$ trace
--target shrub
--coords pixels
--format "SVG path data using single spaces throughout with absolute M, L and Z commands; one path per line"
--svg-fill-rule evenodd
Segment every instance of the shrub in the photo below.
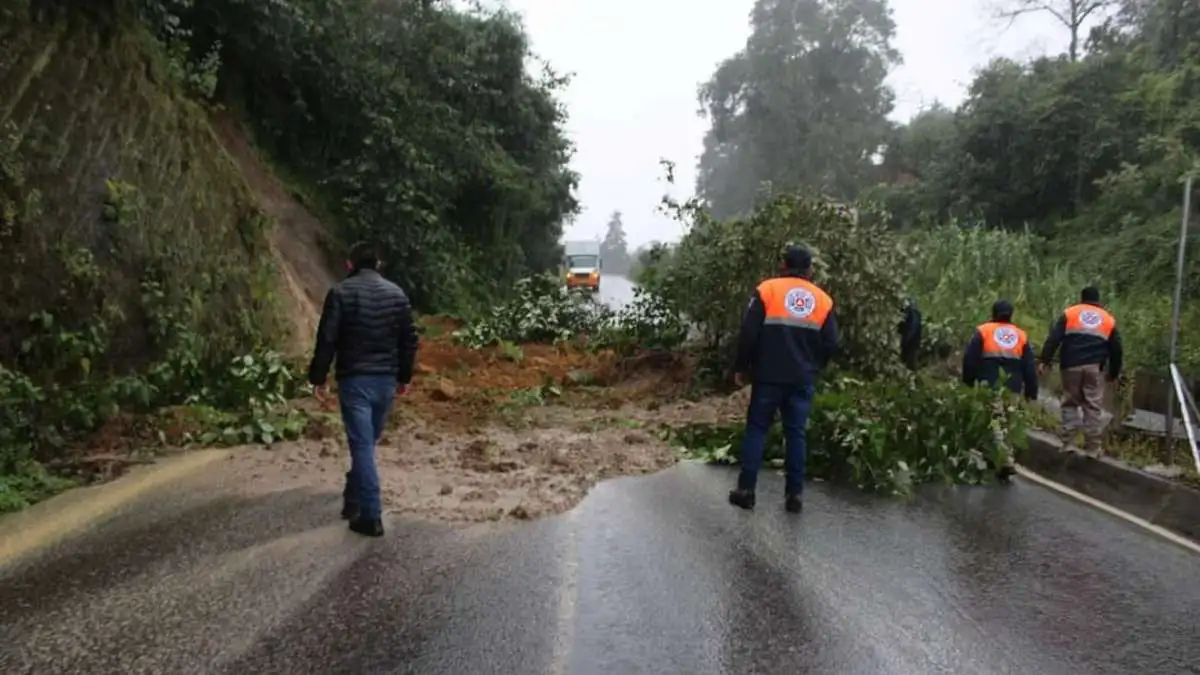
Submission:
M 278 353 L 264 349 L 238 357 L 225 367 L 204 365 L 188 352 L 175 353 L 171 361 L 160 362 L 146 373 L 113 377 L 88 370 L 89 357 L 102 356 L 106 346 L 98 334 L 54 330 L 27 340 L 26 354 L 34 354 L 51 342 L 61 348 L 66 363 L 84 364 L 73 380 L 36 382 L 21 372 L 0 366 L 0 512 L 18 509 L 67 488 L 74 483 L 47 472 L 41 462 L 57 458 L 122 410 L 143 412 L 182 400 L 197 408 L 212 410 L 204 426 L 212 429 L 197 438 L 204 443 L 271 443 L 280 439 L 297 437 L 303 430 L 307 419 L 287 406 L 287 400 L 296 393 L 294 369 Z M 189 394 L 175 388 L 194 380 L 208 383 Z
M 677 312 L 673 311 L 662 297 L 639 288 L 634 288 L 634 299 L 609 318 L 609 322 L 596 342 L 597 346 L 608 347 L 625 354 L 641 350 L 670 350 L 680 346 L 688 339 L 689 327 Z
M 825 200 L 797 195 L 780 195 L 762 204 L 749 217 L 722 221 L 714 220 L 701 204 L 670 205 L 676 216 L 691 226 L 670 256 L 661 256 L 652 273 L 643 275 L 647 290 L 661 297 L 666 305 L 695 324 L 708 349 L 726 360 L 731 359 L 736 335 L 748 300 L 758 283 L 778 273 L 783 248 L 792 243 L 808 245 L 814 256 L 814 281 L 832 295 L 842 340 L 835 364 L 868 377 L 895 375 L 899 367 L 897 325 L 903 300 L 903 289 L 897 278 L 907 269 L 900 240 L 880 225 L 855 221 L 846 211 Z
M 873 382 L 844 378 L 817 395 L 808 432 L 808 471 L 814 477 L 849 482 L 864 490 L 897 495 L 910 495 L 914 486 L 925 483 L 984 484 L 994 481 L 996 468 L 1009 462 L 1016 450 L 1025 444 L 1028 413 L 1006 390 L 995 391 L 985 388 L 968 388 L 940 382 L 920 380 Z M 692 456 L 714 462 L 737 463 L 744 429 L 740 424 L 687 426 L 671 431 L 674 442 L 686 448 Z M 767 438 L 766 459 L 781 461 L 784 455 L 782 431 L 777 424 Z
M 45 400 L 44 392 L 28 378 L 0 365 L 0 475 L 16 473 L 21 466 L 30 459 L 34 441 L 38 408 Z
M 15 466 L 8 472 L 0 473 L 0 514 L 20 510 L 36 502 L 54 495 L 75 485 L 73 481 L 51 474 L 40 464 L 30 461 L 25 461 Z
M 509 342 L 515 343 L 554 342 L 570 340 L 582 334 L 597 333 L 611 321 L 612 313 L 605 307 L 588 301 L 582 294 L 568 290 L 556 276 L 543 275 L 522 279 L 515 284 L 512 295 L 508 299 L 493 305 L 489 311 L 454 333 L 455 339 L 468 347 L 477 348 Z

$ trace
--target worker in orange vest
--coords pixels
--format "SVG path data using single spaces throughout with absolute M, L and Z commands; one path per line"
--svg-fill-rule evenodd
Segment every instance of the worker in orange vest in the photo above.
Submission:
M 1013 305 L 1008 300 L 997 300 L 992 307 L 991 321 L 978 326 L 963 355 L 962 366 L 962 381 L 970 387 L 981 381 L 992 387 L 999 386 L 1002 377 L 1007 379 L 1007 386 L 1013 393 L 1022 394 L 1029 400 L 1036 400 L 1038 395 L 1037 362 L 1034 352 L 1024 331 L 1012 323 Z
M 812 255 L 805 247 L 791 246 L 784 252 L 781 275 L 762 282 L 752 297 L 743 319 L 734 371 L 737 384 L 742 387 L 750 379 L 752 387 L 741 451 L 741 468 L 736 489 L 729 493 L 729 503 L 744 509 L 754 509 L 757 477 L 763 463 L 765 440 L 777 410 L 781 413 L 786 446 L 785 471 L 786 476 L 785 507 L 788 512 L 797 513 L 802 510 L 806 454 L 806 426 L 811 413 L 816 377 L 832 356 L 837 346 L 837 325 L 831 297 L 811 281 Z
M 1100 291 L 1090 286 L 1082 290 L 1079 303 L 1067 308 L 1052 326 L 1042 350 L 1039 371 L 1044 373 L 1061 345 L 1060 368 L 1063 392 L 1061 403 L 1062 425 L 1060 435 L 1066 447 L 1072 444 L 1076 432 L 1082 427 L 1085 440 L 1084 451 L 1095 454 L 1100 454 L 1103 429 L 1103 405 L 1106 378 L 1109 382 L 1119 381 L 1123 365 L 1123 345 L 1114 317 L 1100 305 Z
M 1036 400 L 1038 395 L 1037 361 L 1026 332 L 1012 323 L 1014 310 L 1012 303 L 1006 300 L 998 300 L 992 306 L 991 321 L 979 325 L 964 351 L 962 363 L 962 381 L 970 387 L 982 382 L 995 389 L 1003 380 L 1010 391 L 1017 394 L 1023 394 L 1027 400 Z M 1016 472 L 1011 455 L 1005 465 L 996 468 L 1000 481 L 1008 481 Z

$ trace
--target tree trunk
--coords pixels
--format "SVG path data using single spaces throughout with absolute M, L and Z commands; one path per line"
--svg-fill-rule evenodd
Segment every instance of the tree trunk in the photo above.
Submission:
M 1078 62 L 1078 45 L 1079 31 L 1081 26 L 1079 0 L 1071 0 L 1069 17 L 1071 23 L 1069 27 L 1070 33 L 1069 58 L 1072 63 Z

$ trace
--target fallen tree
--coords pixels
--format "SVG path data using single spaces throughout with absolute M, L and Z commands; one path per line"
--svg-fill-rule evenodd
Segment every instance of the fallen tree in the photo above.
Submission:
M 814 281 L 833 295 L 841 336 L 840 352 L 820 383 L 809 432 L 809 472 L 815 476 L 848 482 L 870 491 L 907 495 L 915 485 L 928 482 L 977 484 L 995 481 L 995 468 L 1007 463 L 1025 440 L 1027 410 L 1008 393 L 968 388 L 932 378 L 917 378 L 899 364 L 897 326 L 905 296 L 904 273 L 910 268 L 904 241 L 873 219 L 856 219 L 823 199 L 795 194 L 773 196 L 744 218 L 715 220 L 700 203 L 669 204 L 674 214 L 688 224 L 689 230 L 670 254 L 659 256 L 654 269 L 643 276 L 647 292 L 679 314 L 688 316 L 700 328 L 702 361 L 709 366 L 705 374 L 713 387 L 727 386 L 736 336 L 750 292 L 760 281 L 777 273 L 781 251 L 789 244 L 804 244 L 814 252 Z M 726 421 L 686 424 L 672 429 L 668 435 L 694 457 L 720 463 L 737 463 L 743 422 L 736 414 Z M 777 425 L 768 438 L 768 459 L 782 459 L 782 434 Z
M 1025 409 L 1009 395 L 984 389 L 967 389 L 943 382 L 911 379 L 892 382 L 873 382 L 844 378 L 829 383 L 816 398 L 808 433 L 807 471 L 811 477 L 849 483 L 867 491 L 908 496 L 916 485 L 925 483 L 984 484 L 995 482 L 997 467 L 1005 465 L 1027 442 Z M 738 463 L 744 427 L 739 419 L 724 423 L 689 424 L 669 430 L 669 440 L 686 449 L 690 457 L 715 463 L 732 464 Z M 784 446 L 781 428 L 777 424 L 768 436 L 765 457 L 776 466 L 783 466 Z

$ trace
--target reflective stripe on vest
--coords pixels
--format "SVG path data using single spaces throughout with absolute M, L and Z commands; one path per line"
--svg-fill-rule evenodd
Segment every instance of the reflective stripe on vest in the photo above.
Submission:
M 1010 323 L 990 322 L 981 325 L 977 328 L 982 340 L 982 357 L 987 358 L 1021 360 L 1028 339 L 1024 331 Z
M 780 277 L 766 280 L 759 285 L 757 290 L 764 304 L 765 312 L 764 325 L 778 325 L 817 330 L 821 329 L 833 308 L 833 301 L 830 296 L 810 281 L 796 277 Z
M 1065 323 L 1065 335 L 1085 335 L 1099 337 L 1106 340 L 1110 337 L 1115 326 L 1115 319 L 1104 309 L 1096 305 L 1084 304 L 1079 304 L 1069 307 L 1064 311 Z

